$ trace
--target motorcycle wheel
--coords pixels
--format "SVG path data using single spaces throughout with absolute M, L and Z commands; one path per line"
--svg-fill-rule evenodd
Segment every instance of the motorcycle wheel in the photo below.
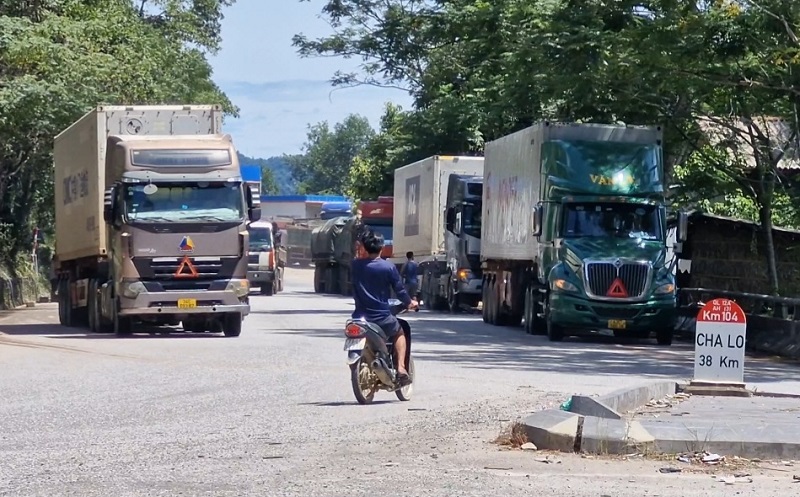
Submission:
M 408 373 L 412 383 L 400 389 L 396 390 L 396 394 L 397 398 L 401 401 L 410 401 L 412 396 L 415 377 L 415 371 L 414 360 L 412 356 L 409 362 L 408 369 Z
M 350 366 L 351 372 L 351 383 L 355 397 L 359 404 L 363 405 L 372 403 L 374 399 L 375 391 L 374 387 L 370 383 L 371 376 L 368 365 L 360 359 Z

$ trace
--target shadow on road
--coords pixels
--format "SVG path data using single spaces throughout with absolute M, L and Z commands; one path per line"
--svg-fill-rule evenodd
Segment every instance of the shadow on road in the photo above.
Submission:
M 118 336 L 112 333 L 105 334 L 101 333 L 90 333 L 86 328 L 75 328 L 62 326 L 58 324 L 8 324 L 0 326 L 0 331 L 9 336 L 39 336 L 60 339 L 107 339 L 120 340 L 166 338 L 178 339 L 185 338 L 225 338 L 221 333 L 188 333 L 179 328 L 165 327 L 145 327 L 135 328 L 133 334 L 126 336 Z
M 416 357 L 424 361 L 433 361 L 483 369 L 509 369 L 533 372 L 539 371 L 586 375 L 627 375 L 661 377 L 689 378 L 693 375 L 694 355 L 692 343 L 675 343 L 670 347 L 657 346 L 653 340 L 620 340 L 612 337 L 596 336 L 569 338 L 560 343 L 549 342 L 546 337 L 526 335 L 521 328 L 500 327 L 484 324 L 479 318 L 422 313 L 417 315 L 403 314 L 401 318 L 409 320 L 413 331 L 412 348 Z M 745 379 L 748 383 L 756 383 L 789 380 L 796 381 L 800 371 L 799 365 L 773 361 L 767 358 L 747 356 Z M 305 334 L 316 337 L 343 338 L 343 331 L 338 327 L 277 330 L 273 333 Z

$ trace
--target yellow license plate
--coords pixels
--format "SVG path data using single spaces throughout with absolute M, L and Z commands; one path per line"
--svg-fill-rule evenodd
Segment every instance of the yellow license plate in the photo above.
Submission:
M 179 299 L 177 303 L 178 304 L 178 308 L 183 309 L 192 309 L 197 307 L 197 303 L 196 299 Z
M 609 320 L 608 323 L 608 328 L 613 329 L 625 329 L 626 327 L 626 321 L 624 320 Z

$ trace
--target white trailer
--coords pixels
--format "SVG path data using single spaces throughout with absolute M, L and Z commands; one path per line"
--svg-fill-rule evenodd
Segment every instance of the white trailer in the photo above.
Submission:
M 395 170 L 394 192 L 393 255 L 392 261 L 400 268 L 406 261 L 406 252 L 412 252 L 420 267 L 421 278 L 419 290 L 427 306 L 435 309 L 443 307 L 446 301 L 453 312 L 460 307 L 458 295 L 475 295 L 475 302 L 470 302 L 471 306 L 477 305 L 481 289 L 479 276 L 473 283 L 472 272 L 467 263 L 467 252 L 472 251 L 477 264 L 475 270 L 479 266 L 480 230 L 475 237 L 463 235 L 460 230 L 448 229 L 448 198 L 452 202 L 454 190 L 462 190 L 454 186 L 448 192 L 452 176 L 458 176 L 462 181 L 451 184 L 462 186 L 469 184 L 482 189 L 483 157 L 461 156 L 442 156 L 436 155 L 405 166 Z M 453 211 L 454 218 L 461 216 L 461 202 L 466 194 L 465 190 L 459 196 L 457 213 Z M 476 211 L 476 219 L 480 220 L 480 205 Z M 474 196 L 480 204 L 480 191 Z M 459 272 L 463 277 L 459 281 Z

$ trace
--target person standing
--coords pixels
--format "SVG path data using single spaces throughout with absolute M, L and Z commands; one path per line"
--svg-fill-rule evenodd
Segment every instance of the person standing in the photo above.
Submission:
M 408 293 L 412 298 L 416 298 L 417 296 L 419 284 L 418 283 L 418 264 L 414 259 L 414 255 L 412 251 L 406 252 L 407 261 L 401 269 L 401 274 L 405 288 Z

